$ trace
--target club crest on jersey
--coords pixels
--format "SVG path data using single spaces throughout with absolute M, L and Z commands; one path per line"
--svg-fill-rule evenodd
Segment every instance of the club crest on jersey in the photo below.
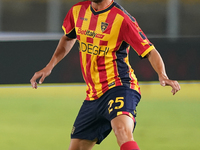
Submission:
M 109 24 L 105 22 L 101 22 L 101 31 L 103 32 L 107 29 L 108 25 Z

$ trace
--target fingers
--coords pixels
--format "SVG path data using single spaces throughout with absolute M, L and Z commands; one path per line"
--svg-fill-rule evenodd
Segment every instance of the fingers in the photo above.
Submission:
M 178 82 L 177 81 L 173 81 L 172 87 L 172 91 L 171 91 L 173 94 L 174 96 L 181 88 Z
M 165 79 L 161 81 L 160 82 L 161 86 L 167 86 L 165 85 L 170 86 L 172 87 L 172 91 L 171 91 L 174 96 L 181 88 L 178 82 L 173 80 Z
M 32 88 L 35 89 L 37 89 L 37 83 L 35 78 L 34 80 L 34 75 L 31 80 L 30 80 Z
M 39 79 L 39 84 L 42 84 L 44 81 L 46 77 L 44 74 L 43 74 L 40 80 Z
M 32 82 L 31 84 L 33 89 L 37 89 L 37 83 L 36 82 Z
M 50 69 L 46 67 L 41 70 L 35 73 L 33 77 L 32 77 L 30 81 L 32 86 L 32 88 L 37 89 L 37 84 L 36 80 L 40 78 L 39 83 L 40 84 L 42 84 L 47 76 L 49 76 L 51 72 L 51 69 Z
M 39 84 L 42 84 L 46 76 L 42 73 L 38 72 L 36 72 L 33 77 L 32 77 L 30 81 L 33 89 L 37 89 L 37 84 L 36 80 L 41 77 L 40 81 L 39 79 Z
M 30 81 L 33 89 L 37 89 L 37 84 L 36 80 L 41 76 L 37 73 L 35 73 L 33 77 L 32 77 Z

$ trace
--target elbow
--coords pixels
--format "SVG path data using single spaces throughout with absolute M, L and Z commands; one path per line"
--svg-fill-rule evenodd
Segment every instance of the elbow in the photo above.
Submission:
M 159 52 L 155 49 L 151 50 L 146 56 L 149 60 L 152 56 L 159 55 Z

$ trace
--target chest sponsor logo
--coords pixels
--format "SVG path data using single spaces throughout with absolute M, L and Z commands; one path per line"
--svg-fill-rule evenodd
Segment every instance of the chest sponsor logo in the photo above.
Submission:
M 80 45 L 80 50 L 83 52 L 85 52 L 89 54 L 97 55 L 106 56 L 110 49 L 109 47 L 103 47 L 91 44 L 87 44 L 83 42 L 81 42 Z
M 78 28 L 77 34 L 84 35 L 94 38 L 98 38 L 102 39 L 104 36 L 104 35 L 94 32 L 96 31 L 87 30 L 83 30 L 80 28 Z

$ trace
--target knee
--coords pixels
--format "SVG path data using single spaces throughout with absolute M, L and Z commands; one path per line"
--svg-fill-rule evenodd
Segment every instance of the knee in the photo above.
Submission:
M 117 139 L 117 142 L 119 146 L 120 146 L 125 143 L 129 141 L 134 141 L 133 135 L 130 129 L 129 128 L 125 128 L 127 127 L 122 125 L 117 125 L 117 127 L 116 125 L 114 129 L 113 127 L 113 130 Z
M 113 130 L 115 134 L 116 137 L 120 137 L 125 138 L 129 136 L 132 136 L 132 132 L 128 129 L 122 124 L 119 124 L 113 128 Z
M 119 145 L 121 145 L 126 142 L 131 141 L 133 141 L 134 140 L 132 132 L 133 130 L 134 124 L 132 119 L 130 119 L 130 117 L 123 115 L 117 117 L 111 121 L 112 128 L 114 132 L 117 139 Z
M 69 149 L 67 150 L 91 150 L 96 143 L 97 141 L 97 139 L 93 140 L 93 141 L 81 139 L 71 139 Z

